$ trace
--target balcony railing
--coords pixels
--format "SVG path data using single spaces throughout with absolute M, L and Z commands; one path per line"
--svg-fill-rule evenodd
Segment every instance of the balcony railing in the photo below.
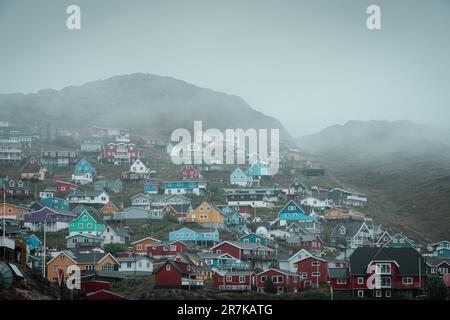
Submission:
M 271 255 L 264 254 L 258 253 L 254 253 L 250 254 L 242 254 L 242 260 L 275 260 L 275 257 Z
M 251 289 L 252 289 L 250 285 L 219 285 L 219 290 L 224 291 L 251 291 Z
M 181 285 L 184 286 L 203 286 L 204 284 L 203 280 L 199 280 L 183 278 L 181 280 Z

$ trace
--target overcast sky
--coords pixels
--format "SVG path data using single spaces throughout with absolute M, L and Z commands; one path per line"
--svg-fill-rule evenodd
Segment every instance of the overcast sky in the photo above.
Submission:
M 316 132 L 329 125 L 354 120 L 386 119 L 390 120 L 405 119 L 450 128 L 450 0 L 417 1 L 413 0 L 378 1 L 356 0 L 160 0 L 149 1 L 111 0 L 0 0 L 0 93 L 22 92 L 27 93 L 46 88 L 58 89 L 116 75 L 139 72 L 175 77 L 196 85 L 241 96 L 254 108 L 279 119 L 294 136 Z M 66 6 L 77 3 L 81 8 L 82 30 L 71 31 L 66 28 Z M 366 9 L 371 3 L 381 6 L 382 30 L 369 31 L 366 26 Z

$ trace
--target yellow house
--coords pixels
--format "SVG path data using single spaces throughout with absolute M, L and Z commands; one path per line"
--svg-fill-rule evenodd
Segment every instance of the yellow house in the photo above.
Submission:
M 35 180 L 44 181 L 45 177 L 45 173 L 43 168 L 41 165 L 40 161 L 34 158 L 29 159 L 22 169 L 21 178 L 22 179 L 28 179 Z
M 223 225 L 224 221 L 223 217 L 218 209 L 215 208 L 211 205 L 208 202 L 204 201 L 191 213 L 187 215 L 186 222 L 192 222 L 202 224 L 219 224 Z
M 325 221 L 326 220 L 345 220 L 350 219 L 350 212 L 347 210 L 337 208 L 333 208 L 328 210 L 323 213 Z

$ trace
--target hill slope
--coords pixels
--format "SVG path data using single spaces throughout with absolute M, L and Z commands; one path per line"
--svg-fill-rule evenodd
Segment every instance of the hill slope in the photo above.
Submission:
M 58 91 L 50 89 L 42 90 L 37 93 L 27 94 L 6 94 L 0 95 L 0 118 L 12 118 L 21 122 L 26 121 L 34 124 L 36 120 L 63 124 L 66 128 L 85 128 L 91 125 L 98 125 L 131 128 L 138 133 L 147 134 L 170 134 L 174 128 L 193 128 L 193 120 L 203 120 L 203 128 L 278 128 L 283 139 L 290 137 L 279 121 L 253 109 L 241 98 L 208 89 L 200 88 L 182 81 L 172 78 L 140 73 L 135 73 L 87 83 L 82 86 L 71 86 Z
M 393 227 L 395 231 L 403 231 L 418 239 L 435 241 L 450 238 L 450 132 L 432 127 L 412 123 L 408 121 L 371 121 L 367 122 L 352 121 L 342 126 L 333 126 L 325 129 L 319 133 L 297 139 L 303 150 L 320 155 L 327 167 L 343 182 L 369 196 L 369 213 L 382 222 Z

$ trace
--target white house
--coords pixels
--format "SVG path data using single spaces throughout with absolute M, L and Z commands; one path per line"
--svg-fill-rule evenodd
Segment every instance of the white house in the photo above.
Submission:
M 100 236 L 103 240 L 104 244 L 125 244 L 130 238 L 129 234 L 124 229 L 120 229 L 112 227 L 108 225 L 106 225 L 106 229 L 102 232 Z
M 91 173 L 87 172 L 86 173 L 74 174 L 72 174 L 72 181 L 75 183 L 82 185 L 88 184 L 92 182 L 93 180 L 93 176 Z
M 151 172 L 150 168 L 145 165 L 140 159 L 137 159 L 130 167 L 130 171 L 134 173 L 145 174 L 150 174 Z
M 70 203 L 85 204 L 101 204 L 105 205 L 109 202 L 109 198 L 108 194 L 104 191 L 82 191 L 74 190 L 66 196 L 66 200 Z
M 321 200 L 314 197 L 308 197 L 301 200 L 301 205 L 305 205 L 311 207 L 320 209 L 331 208 L 332 206 L 328 199 L 324 200 Z
M 122 272 L 130 273 L 151 274 L 153 271 L 153 262 L 149 257 L 141 255 L 137 255 L 132 257 L 116 257 L 117 261 L 120 263 L 119 267 L 119 271 Z
M 297 269 L 295 265 L 295 263 L 296 263 L 309 257 L 316 257 L 304 249 L 301 249 L 301 250 L 289 257 L 283 258 L 278 258 L 279 264 L 279 269 L 284 270 L 292 272 L 297 273 Z

